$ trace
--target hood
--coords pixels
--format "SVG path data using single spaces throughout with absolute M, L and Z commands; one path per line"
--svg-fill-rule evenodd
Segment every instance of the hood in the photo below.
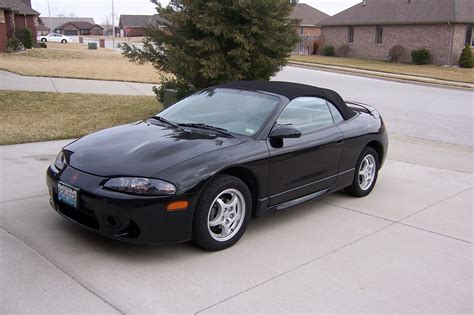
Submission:
M 68 158 L 68 164 L 77 169 L 92 174 L 105 177 L 117 176 L 157 177 L 161 171 L 198 156 L 243 142 L 236 138 L 225 138 L 203 132 L 186 131 L 145 122 L 138 123 L 120 126 L 100 131 L 84 137 L 66 146 L 64 150 Z

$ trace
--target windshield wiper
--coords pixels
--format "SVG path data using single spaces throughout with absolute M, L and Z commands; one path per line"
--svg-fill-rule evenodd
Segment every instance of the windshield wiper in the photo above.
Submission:
M 176 124 L 172 122 L 171 122 L 164 118 L 159 116 L 153 116 L 148 119 L 152 119 L 157 120 L 163 123 L 178 129 L 181 129 L 178 124 Z
M 178 126 L 183 127 L 187 127 L 203 129 L 208 130 L 216 131 L 222 134 L 232 138 L 235 138 L 229 131 L 223 128 L 213 126 L 202 123 L 179 123 Z

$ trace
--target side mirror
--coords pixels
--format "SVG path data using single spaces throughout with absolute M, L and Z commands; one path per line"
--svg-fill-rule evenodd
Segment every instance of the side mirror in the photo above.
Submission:
M 301 132 L 299 130 L 292 126 L 288 125 L 277 125 L 272 131 L 270 134 L 270 138 L 273 139 L 298 138 L 302 137 L 301 136 Z

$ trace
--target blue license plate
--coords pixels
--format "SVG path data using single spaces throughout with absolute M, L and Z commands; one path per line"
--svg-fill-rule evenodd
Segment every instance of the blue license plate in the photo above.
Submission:
M 65 184 L 60 182 L 58 182 L 58 201 L 62 202 L 72 207 L 77 209 L 78 207 L 78 194 L 79 190 L 78 189 Z

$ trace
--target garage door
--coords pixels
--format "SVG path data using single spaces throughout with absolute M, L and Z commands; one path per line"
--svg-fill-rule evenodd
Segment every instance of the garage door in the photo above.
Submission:
M 76 36 L 78 35 L 78 31 L 76 30 L 64 30 L 64 35 L 71 36 Z

